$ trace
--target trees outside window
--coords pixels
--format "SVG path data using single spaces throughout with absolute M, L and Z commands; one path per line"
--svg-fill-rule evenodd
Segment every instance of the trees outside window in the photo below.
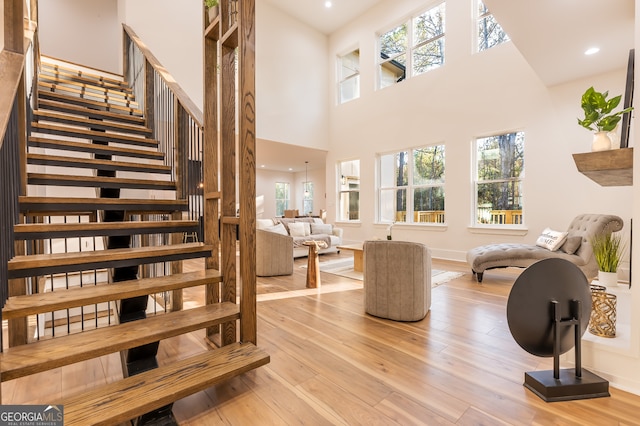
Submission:
M 523 225 L 523 197 L 522 187 L 524 179 L 524 132 L 514 132 L 510 133 L 480 138 L 476 140 L 475 158 L 476 167 L 475 198 L 476 213 L 475 224 L 504 225 Z
M 445 3 L 443 2 L 436 6 L 379 35 L 378 40 L 379 53 L 378 70 L 378 87 L 383 88 L 398 83 L 408 77 L 419 75 L 432 69 L 440 67 L 444 64 L 445 44 Z M 406 70 L 411 70 L 408 76 Z
M 359 211 L 360 169 L 360 160 L 350 160 L 338 163 L 339 198 L 338 203 L 339 208 L 338 215 L 339 220 L 344 221 L 356 221 L 360 220 Z
M 445 145 L 434 145 L 379 156 L 379 221 L 384 222 L 430 223 L 445 223 L 445 200 L 444 196 L 445 174 Z
M 338 102 L 341 104 L 360 97 L 360 84 L 359 63 L 360 55 L 359 48 L 349 53 L 338 58 Z
M 283 182 L 276 182 L 275 187 L 276 212 L 276 216 L 284 216 L 284 211 L 289 209 L 290 197 L 290 184 Z
M 477 0 L 477 42 L 477 50 L 480 52 L 510 40 L 510 38 L 500 25 L 495 18 L 481 0 Z

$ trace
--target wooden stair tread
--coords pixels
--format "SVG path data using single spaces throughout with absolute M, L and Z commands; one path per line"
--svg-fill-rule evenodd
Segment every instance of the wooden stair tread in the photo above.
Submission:
M 158 147 L 158 141 L 150 138 L 138 136 L 132 136 L 124 134 L 96 131 L 75 127 L 63 126 L 52 124 L 46 124 L 34 121 L 31 125 L 33 132 L 43 133 L 63 136 L 72 137 L 125 144 L 149 147 Z
M 125 90 L 121 87 L 115 87 L 96 84 L 93 82 L 81 82 L 70 79 L 61 78 L 44 74 L 38 80 L 39 84 L 46 83 L 46 87 L 65 86 L 79 91 L 93 93 L 110 95 L 125 100 L 134 100 L 134 95 L 131 91 Z
M 86 74 L 83 75 L 76 72 L 59 69 L 57 70 L 45 67 L 40 67 L 40 76 L 44 76 L 48 78 L 58 79 L 62 81 L 74 81 L 78 83 L 90 84 L 90 85 L 98 87 L 105 87 L 111 89 L 119 90 L 130 93 L 133 93 L 133 91 L 126 82 L 113 79 L 109 79 L 102 76 L 90 76 Z
M 19 204 L 21 212 L 29 213 L 38 212 L 73 211 L 120 210 L 124 210 L 130 212 L 154 212 L 161 211 L 165 212 L 182 211 L 188 211 L 188 200 L 139 199 L 107 198 L 41 197 L 26 196 L 19 196 Z
M 60 402 L 65 406 L 65 426 L 92 424 L 97 425 L 111 425 L 123 422 L 197 392 L 207 389 L 213 385 L 269 363 L 270 357 L 265 351 L 250 343 L 237 342 L 217 349 L 199 354 L 186 359 L 177 361 L 154 370 L 148 371 L 66 399 Z
M 88 79 L 95 82 L 106 82 L 127 87 L 129 86 L 123 79 L 122 77 L 118 78 L 113 78 L 94 73 L 89 72 L 66 66 L 49 62 L 44 59 L 41 62 L 42 68 L 46 70 L 53 70 L 51 72 L 63 73 L 67 75 L 81 77 Z
M 136 235 L 140 234 L 159 233 L 194 232 L 199 226 L 199 222 L 194 220 L 164 220 L 160 221 L 135 221 L 113 222 L 93 222 L 71 223 L 39 223 L 19 224 L 14 226 L 14 234 L 16 239 L 57 238 L 63 238 L 97 236 Z
M 59 156 L 44 154 L 27 153 L 27 164 L 56 166 L 105 170 L 118 171 L 126 171 L 161 174 L 171 174 L 171 166 L 160 164 L 148 164 L 137 162 L 133 162 L 105 160 L 90 158 L 86 158 Z
M 27 173 L 27 183 L 31 185 L 71 186 L 78 187 L 118 188 L 139 189 L 166 190 L 176 190 L 175 182 L 169 181 L 142 179 L 121 178 L 117 177 L 91 176 L 63 175 L 53 174 Z
M 129 114 L 138 116 L 142 116 L 143 112 L 138 109 L 110 103 L 92 100 L 75 96 L 66 95 L 54 92 L 42 90 L 38 90 L 38 99 L 46 99 L 78 105 L 82 105 L 88 107 L 92 107 L 108 111 L 117 111 L 123 114 Z
M 92 269 L 98 269 L 112 267 L 122 267 L 162 261 L 170 261 L 201 257 L 205 257 L 211 253 L 213 246 L 200 243 L 185 243 L 170 245 L 114 249 L 69 253 L 60 253 L 16 256 L 8 262 L 8 278 L 22 278 L 28 276 L 42 275 L 41 272 L 45 270 L 49 273 L 70 272 Z
M 33 136 L 29 138 L 29 146 L 62 150 L 77 152 L 84 152 L 103 155 L 115 155 L 147 159 L 164 160 L 164 154 L 155 150 L 146 150 L 131 148 L 105 145 L 95 144 L 88 142 L 79 142 L 60 140 Z
M 48 110 L 63 112 L 100 120 L 106 120 L 110 122 L 121 122 L 143 126 L 146 124 L 146 120 L 142 117 L 133 115 L 128 115 L 106 111 L 99 110 L 52 100 L 43 99 L 39 99 L 38 104 L 39 111 Z
M 147 317 L 147 318 L 81 332 L 5 349 L 0 356 L 1 381 L 6 381 L 124 350 L 237 319 L 239 315 L 239 305 L 228 302 L 224 302 L 219 304 L 212 304 L 201 307 Z
M 39 90 L 45 90 L 57 93 L 66 93 L 85 99 L 89 99 L 107 103 L 120 105 L 135 108 L 139 108 L 138 102 L 121 96 L 117 92 L 97 93 L 93 91 L 78 89 L 60 84 L 53 84 L 42 81 L 38 81 L 38 86 Z
M 218 270 L 208 269 L 193 272 L 113 283 L 104 283 L 74 288 L 58 291 L 10 297 L 3 308 L 3 319 L 11 319 L 76 307 L 129 298 L 185 288 L 221 282 L 222 277 Z
M 32 112 L 34 116 L 38 121 L 45 121 L 69 124 L 86 127 L 92 129 L 100 129 L 112 131 L 123 132 L 145 135 L 150 135 L 153 131 L 147 127 L 125 123 L 111 122 L 84 117 L 71 114 L 44 110 L 36 110 Z

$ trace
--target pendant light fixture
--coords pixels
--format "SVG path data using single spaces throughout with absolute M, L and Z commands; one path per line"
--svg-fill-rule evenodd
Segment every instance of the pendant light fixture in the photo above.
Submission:
M 308 198 L 310 193 L 309 194 L 308 185 L 308 161 L 305 161 L 305 182 L 303 183 L 304 195 L 305 198 Z

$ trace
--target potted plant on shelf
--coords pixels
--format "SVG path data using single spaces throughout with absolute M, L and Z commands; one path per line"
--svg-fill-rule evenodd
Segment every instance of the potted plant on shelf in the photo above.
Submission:
M 204 3 L 206 7 L 208 12 L 209 22 L 211 23 L 217 17 L 219 9 L 218 7 L 219 5 L 219 0 L 204 0 Z
M 599 270 L 598 275 L 598 280 L 600 284 L 608 287 L 617 286 L 617 272 L 624 250 L 624 246 L 622 242 L 622 236 L 618 233 L 612 233 L 608 234 L 600 234 L 593 237 L 590 241 Z
M 621 95 L 612 98 L 607 100 L 608 91 L 603 93 L 595 91 L 594 87 L 589 87 L 582 96 L 581 101 L 581 106 L 584 112 L 584 119 L 578 119 L 578 123 L 585 128 L 595 132 L 592 147 L 592 151 L 599 151 L 611 149 L 611 140 L 608 133 L 614 130 L 621 119 L 623 114 L 631 111 L 634 107 L 630 107 L 614 113 L 612 112 L 619 104 L 621 100 Z

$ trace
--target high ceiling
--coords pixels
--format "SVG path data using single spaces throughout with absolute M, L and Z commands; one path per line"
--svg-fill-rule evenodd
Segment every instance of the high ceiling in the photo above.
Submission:
M 634 0 L 484 0 L 485 3 L 508 34 L 517 48 L 543 82 L 549 86 L 626 67 L 629 51 L 634 45 Z M 600 51 L 596 54 L 588 56 L 583 53 L 590 47 L 599 47 Z
M 344 26 L 352 20 L 362 14 L 367 10 L 385 0 L 331 0 L 331 8 L 324 7 L 326 0 L 265 0 L 269 3 L 310 26 L 327 35 Z
M 629 51 L 634 46 L 634 0 L 483 0 L 509 35 L 514 44 L 545 85 L 550 86 L 626 67 Z M 387 0 L 332 0 L 332 8 L 324 7 L 325 0 L 266 0 L 279 9 L 327 35 L 342 27 L 377 4 Z M 291 156 L 297 171 L 304 171 L 304 159 L 313 155 L 322 155 L 322 151 L 297 148 L 290 145 L 278 144 L 262 150 L 263 155 L 269 154 L 270 159 L 259 155 L 259 162 L 277 161 L 283 164 L 273 170 L 287 170 L 285 163 Z M 583 54 L 587 49 L 594 46 L 601 48 L 597 54 L 590 56 Z M 285 151 L 276 150 L 280 145 L 284 145 Z

